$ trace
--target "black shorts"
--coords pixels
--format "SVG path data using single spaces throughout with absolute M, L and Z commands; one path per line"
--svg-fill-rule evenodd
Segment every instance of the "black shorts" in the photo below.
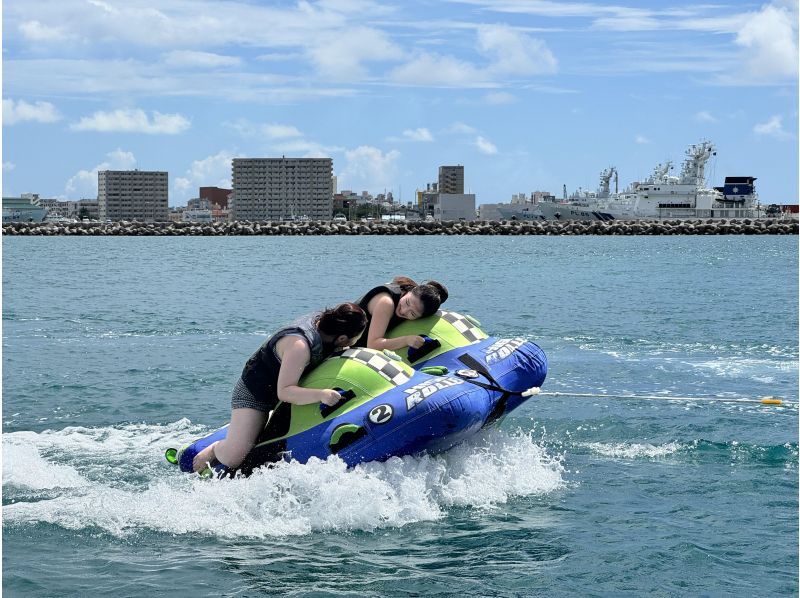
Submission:
M 240 378 L 235 385 L 232 393 L 231 404 L 232 409 L 246 408 L 255 409 L 267 413 L 271 411 L 277 406 L 278 402 L 277 397 L 273 397 L 265 396 L 262 400 L 253 395 L 242 379 Z

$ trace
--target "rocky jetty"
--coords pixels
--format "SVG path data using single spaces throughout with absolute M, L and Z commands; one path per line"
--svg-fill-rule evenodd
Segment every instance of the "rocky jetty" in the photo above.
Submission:
M 733 235 L 798 234 L 798 221 L 770 219 L 702 220 L 575 221 L 531 221 L 435 222 L 428 221 L 358 222 L 334 223 L 326 221 L 294 222 L 248 222 L 244 221 L 208 223 L 143 223 L 122 221 L 113 223 L 3 223 L 3 235 L 72 236 L 225 236 L 248 235 L 288 236 L 346 235 Z

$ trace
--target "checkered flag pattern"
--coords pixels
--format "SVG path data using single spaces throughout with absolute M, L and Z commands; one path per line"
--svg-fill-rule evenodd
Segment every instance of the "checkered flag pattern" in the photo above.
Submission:
M 388 381 L 397 386 L 404 384 L 410 379 L 409 375 L 404 371 L 397 361 L 392 360 L 381 353 L 368 349 L 359 348 L 348 350 L 342 353 L 342 357 L 349 358 L 364 364 L 377 372 Z
M 441 315 L 443 319 L 453 325 L 455 329 L 465 337 L 470 343 L 474 343 L 486 337 L 482 330 L 476 326 L 468 319 L 464 316 L 455 312 L 441 310 Z

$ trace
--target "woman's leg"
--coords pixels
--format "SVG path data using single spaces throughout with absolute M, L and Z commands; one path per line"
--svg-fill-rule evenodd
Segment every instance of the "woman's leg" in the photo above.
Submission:
M 267 421 L 268 413 L 250 408 L 237 408 L 232 410 L 231 419 L 226 436 L 226 438 L 211 445 L 196 455 L 193 461 L 193 471 L 202 471 L 209 463 L 213 465 L 215 459 L 231 469 L 238 467 L 253 447 L 258 436 Z

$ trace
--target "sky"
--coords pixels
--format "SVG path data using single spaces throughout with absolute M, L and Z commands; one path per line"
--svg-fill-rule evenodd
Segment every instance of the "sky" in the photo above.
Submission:
M 647 176 L 657 164 L 672 159 L 678 171 L 687 145 L 710 139 L 718 150 L 707 166 L 708 185 L 721 185 L 725 176 L 754 176 L 762 203 L 798 202 L 798 1 L 696 3 L 671 1 L 619 2 L 532 0 L 305 0 L 297 2 L 172 0 L 5 0 L 2 9 L 2 185 L 4 197 L 34 192 L 45 198 L 76 199 L 97 197 L 97 170 L 168 170 L 170 206 L 184 205 L 204 186 L 230 187 L 233 157 L 331 157 L 339 190 L 393 192 L 395 200 L 413 201 L 415 191 L 437 180 L 439 165 L 464 164 L 466 192 L 476 193 L 477 203 L 508 202 L 514 193 L 596 190 L 600 170 L 617 167 L 620 189 Z

